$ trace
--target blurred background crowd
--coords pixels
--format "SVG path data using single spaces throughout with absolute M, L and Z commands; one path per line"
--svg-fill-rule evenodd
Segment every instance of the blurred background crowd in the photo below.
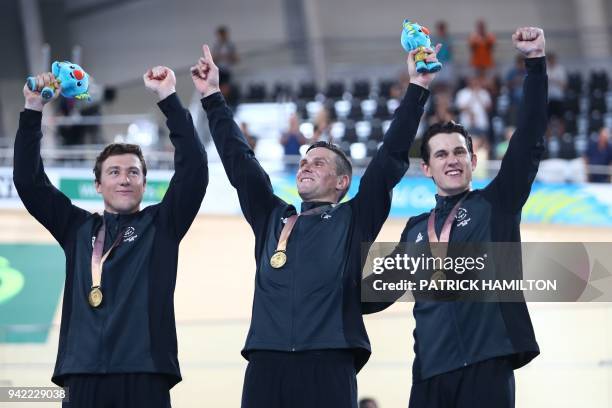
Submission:
M 102 207 L 92 183 L 92 162 L 104 145 L 118 140 L 142 145 L 149 169 L 145 205 L 159 201 L 172 175 L 173 154 L 162 115 L 142 83 L 143 72 L 154 65 L 167 65 L 177 73 L 177 94 L 189 110 L 208 153 L 211 180 L 199 216 L 182 243 L 175 299 L 180 362 L 185 380 L 171 391 L 174 406 L 238 407 L 245 363 L 239 353 L 248 328 L 253 288 L 252 233 L 240 214 L 240 206 L 212 143 L 199 96 L 194 90 L 188 70 L 199 58 L 203 42 L 209 44 L 221 73 L 221 90 L 234 111 L 235 119 L 282 199 L 299 204 L 294 177 L 300 155 L 309 144 L 320 139 L 335 142 L 351 157 L 356 170 L 349 197 L 354 194 L 362 171 L 379 146 L 408 84 L 406 54 L 399 43 L 403 19 L 408 18 L 430 28 L 433 44 L 443 44 L 438 57 L 444 66 L 435 79 L 411 156 L 414 163 L 394 191 L 391 212 L 378 241 L 397 241 L 408 217 L 432 209 L 435 189 L 431 181 L 419 176 L 419 137 L 433 122 L 454 120 L 468 127 L 479 161 L 473 180 L 478 189 L 496 175 L 517 123 L 526 64 L 512 48 L 511 35 L 518 26 L 537 26 L 545 29 L 549 86 L 548 122 L 545 157 L 522 215 L 521 233 L 524 241 L 609 241 L 612 236 L 611 137 L 612 122 L 612 3 L 608 0 L 477 0 L 424 2 L 349 0 L 226 0 L 219 2 L 188 0 L 2 0 L 0 26 L 0 178 L 0 385 L 48 385 L 57 349 L 64 264 L 63 253 L 51 236 L 26 213 L 12 185 L 13 143 L 23 102 L 22 90 L 26 76 L 48 70 L 55 59 L 77 62 L 92 76 L 90 103 L 62 99 L 44 109 L 42 153 L 49 179 L 77 205 L 96 211 Z M 597 301 L 559 304 L 538 302 L 529 305 L 542 356 L 517 373 L 517 407 L 612 407 L 612 305 Z M 365 320 L 374 351 L 370 363 L 359 373 L 360 408 L 407 406 L 411 380 L 413 318 L 408 304 L 402 303 Z M 20 292 L 8 298 L 1 278 L 18 270 L 25 277 Z M 595 263 L 591 273 L 600 279 L 611 274 Z
M 178 31 L 176 27 L 151 28 L 154 37 L 133 33 L 134 39 L 104 47 L 95 47 L 98 42 L 79 38 L 75 31 L 97 36 L 106 15 L 110 18 L 122 9 L 134 17 L 148 2 L 128 1 L 109 2 L 90 0 L 80 2 L 11 0 L 8 8 L 21 15 L 21 25 L 12 20 L 13 29 L 22 33 L 22 47 L 16 55 L 24 58 L 3 75 L 6 90 L 0 94 L 0 146 L 10 148 L 20 99 L 7 94 L 29 72 L 45 69 L 54 58 L 74 59 L 93 75 L 92 103 L 61 100 L 49 115 L 47 147 L 65 150 L 52 156 L 62 162 L 88 157 L 87 150 L 117 140 L 129 140 L 145 146 L 165 166 L 168 143 L 159 117 L 150 117 L 150 103 L 139 94 L 137 73 L 145 67 L 136 61 L 153 61 L 173 67 L 182 76 L 179 93 L 191 104 L 203 140 L 209 141 L 205 118 L 197 109 L 197 95 L 188 92 L 187 69 L 189 55 L 195 61 L 200 43 L 208 42 L 221 72 L 221 90 L 236 113 L 236 119 L 260 159 L 285 162 L 287 169 L 298 160 L 300 147 L 321 139 L 339 144 L 361 167 L 376 150 L 410 80 L 402 63 L 405 55 L 399 44 L 400 23 L 387 28 L 392 20 L 376 24 L 370 39 L 360 33 L 366 29 L 350 31 L 344 36 L 342 30 L 326 29 L 336 8 L 313 2 L 286 1 L 280 14 L 286 21 L 281 41 L 256 39 L 257 34 L 244 29 L 241 19 L 214 20 L 216 24 L 194 27 L 194 31 L 202 34 L 183 42 L 180 32 L 158 44 L 159 30 Z M 611 34 L 605 18 L 609 6 L 601 0 L 567 1 L 568 11 L 550 10 L 548 4 L 521 6 L 526 10 L 538 9 L 541 19 L 525 15 L 522 23 L 537 23 L 546 29 L 549 84 L 549 119 L 546 160 L 539 177 L 546 181 L 575 182 L 609 182 L 612 157 L 609 129 L 612 125 L 612 92 L 609 88 Z M 524 74 L 524 61 L 512 51 L 509 37 L 516 22 L 503 19 L 503 13 L 459 14 L 456 19 L 440 19 L 432 14 L 433 7 L 420 15 L 409 16 L 430 27 L 432 44 L 443 44 L 439 57 L 444 66 L 434 84 L 420 132 L 432 122 L 454 120 L 466 125 L 475 140 L 480 166 L 479 175 L 486 177 L 496 172 L 495 161 L 502 158 L 516 124 Z M 170 12 L 170 21 L 178 23 L 185 13 L 201 12 L 187 0 L 183 11 Z M 99 33 L 107 41 L 117 41 L 130 32 L 122 26 L 114 35 Z M 0 157 L 6 164 L 10 164 L 10 149 Z M 142 36 L 141 49 L 129 48 Z M 50 24 L 45 13 L 54 14 L 55 21 Z M 90 30 L 86 25 L 88 20 L 97 20 Z M 234 6 L 227 6 L 226 14 L 230 16 Z M 117 66 L 126 63 L 125 73 Z M 105 66 L 96 65 L 99 60 L 105 60 Z M 418 142 L 412 154 L 417 158 Z M 115 24 L 125 24 L 125 16 Z M 65 12 L 57 19 L 58 9 Z M 108 66 L 108 58 L 117 62 Z

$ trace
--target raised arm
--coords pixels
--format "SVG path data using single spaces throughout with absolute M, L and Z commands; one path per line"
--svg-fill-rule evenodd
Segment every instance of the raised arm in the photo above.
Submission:
M 544 151 L 544 136 L 547 124 L 547 80 L 545 58 L 545 40 L 543 30 L 532 27 L 518 28 L 511 38 L 516 48 L 524 55 L 527 74 L 523 84 L 523 96 L 520 104 L 517 124 L 517 128 L 510 141 L 508 149 L 503 159 L 499 173 L 486 189 L 490 193 L 494 194 L 499 202 L 505 207 L 506 211 L 513 213 L 518 213 L 527 200 Z
M 48 230 L 63 248 L 70 230 L 80 224 L 79 220 L 84 220 L 90 213 L 73 205 L 69 198 L 52 185 L 44 171 L 40 150 L 42 136 L 41 123 L 43 106 L 47 103 L 56 99 L 60 91 L 57 82 L 51 72 L 36 76 L 38 90 L 32 91 L 25 85 L 23 91 L 25 102 L 25 109 L 21 112 L 14 147 L 14 159 L 13 180 L 18 193 L 28 212 Z M 46 100 L 41 97 L 40 90 L 52 84 L 56 85 L 55 95 L 51 98 Z
M 170 139 L 175 149 L 174 158 L 174 168 L 175 172 L 170 182 L 169 187 L 160 205 L 160 214 L 168 223 L 179 240 L 185 235 L 198 212 L 208 184 L 208 170 L 206 153 L 198 137 L 189 111 L 183 107 L 175 91 L 176 81 L 174 72 L 166 67 L 159 66 L 148 70 L 143 77 L 144 82 L 146 87 L 154 92 L 160 100 L 158 106 L 167 118 L 166 123 L 170 132 Z
M 382 311 L 393 305 L 399 299 L 405 294 L 405 291 L 391 291 L 387 290 L 381 291 L 375 289 L 375 281 L 379 280 L 386 283 L 399 283 L 406 279 L 413 279 L 414 276 L 402 270 L 397 270 L 394 266 L 390 268 L 385 267 L 382 275 L 378 275 L 373 273 L 361 280 L 361 304 L 362 314 L 370 314 Z M 405 239 L 406 229 L 405 229 L 398 244 L 393 252 L 386 256 L 389 258 L 395 258 L 396 255 L 401 255 L 407 253 Z M 378 285 L 379 289 L 382 286 Z
M 213 61 L 208 46 L 203 45 L 203 55 L 191 69 L 192 77 L 195 86 L 202 96 L 202 105 L 208 116 L 210 130 L 216 147 L 230 182 L 237 191 L 242 211 L 248 221 L 255 232 L 262 231 L 267 224 L 267 218 L 274 206 L 282 200 L 274 195 L 270 179 L 256 159 L 253 152 L 233 118 L 233 114 L 227 105 L 219 89 L 219 72 Z
M 410 79 L 410 85 L 400 105 L 395 111 L 391 125 L 385 135 L 383 143 L 368 166 L 361 180 L 358 192 L 352 202 L 357 214 L 357 219 L 365 233 L 364 239 L 373 241 L 380 230 L 389 213 L 391 204 L 392 190 L 401 179 L 409 167 L 409 151 L 415 137 L 429 93 L 428 88 L 435 75 L 431 73 L 417 73 L 414 60 L 415 50 L 408 54 L 407 62 Z M 435 50 L 428 50 L 427 62 L 437 62 L 436 53 L 440 48 L 439 44 Z

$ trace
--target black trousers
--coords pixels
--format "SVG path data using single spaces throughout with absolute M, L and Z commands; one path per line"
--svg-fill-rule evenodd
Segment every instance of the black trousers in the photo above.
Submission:
M 144 373 L 131 373 L 129 374 L 78 374 L 68 376 L 64 382 L 64 387 L 68 387 L 69 402 L 64 402 L 61 408 L 138 408 L 142 407 L 153 408 L 171 408 L 168 379 L 163 375 Z
M 515 385 L 513 368 L 506 357 L 495 358 L 476 363 L 460 369 L 438 375 L 412 385 L 409 408 L 476 408 L 480 407 L 515 408 Z
M 357 408 L 357 387 L 355 366 L 352 352 L 347 350 L 316 350 L 301 352 L 254 351 L 249 354 L 249 363 L 246 370 L 242 398 L 242 408 Z

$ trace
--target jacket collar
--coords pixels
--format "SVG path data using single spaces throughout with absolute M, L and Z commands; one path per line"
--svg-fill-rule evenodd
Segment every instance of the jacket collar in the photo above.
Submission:
M 124 214 L 112 213 L 105 211 L 103 212 L 104 222 L 108 225 L 120 225 L 130 221 L 136 218 L 140 212 L 140 211 L 128 214 Z
M 437 194 L 435 195 L 436 203 L 436 208 L 435 206 L 436 211 L 443 211 L 452 208 L 458 201 L 469 193 L 469 189 L 465 191 L 451 196 L 441 196 Z
M 315 208 L 326 205 L 335 205 L 335 203 L 329 202 L 302 202 L 301 205 L 301 212 L 307 211 L 312 209 Z

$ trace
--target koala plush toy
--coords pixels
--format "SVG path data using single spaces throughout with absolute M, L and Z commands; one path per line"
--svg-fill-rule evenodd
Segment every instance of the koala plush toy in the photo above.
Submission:
M 430 32 L 426 27 L 422 26 L 417 23 L 413 23 L 406 19 L 403 23 L 403 28 L 401 36 L 401 43 L 404 49 L 409 52 L 415 49 L 420 51 L 416 53 L 415 58 L 417 72 L 422 73 L 431 73 L 438 72 L 442 67 L 441 63 L 437 62 L 426 62 L 427 54 L 422 50 L 425 48 L 431 48 Z
M 52 73 L 61 85 L 61 93 L 65 98 L 85 99 L 90 100 L 88 92 L 89 80 L 89 76 L 80 66 L 69 61 L 55 61 L 52 65 Z M 41 96 L 45 99 L 51 99 L 56 89 L 52 86 L 41 89 Z M 32 91 L 37 90 L 36 79 L 28 76 L 27 81 L 28 88 Z

